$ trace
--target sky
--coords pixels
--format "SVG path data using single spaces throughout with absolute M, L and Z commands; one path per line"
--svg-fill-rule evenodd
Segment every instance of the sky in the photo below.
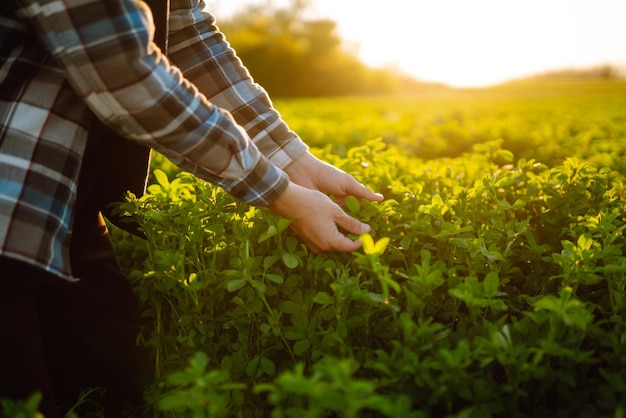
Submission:
M 309 0 L 309 16 L 316 18 L 329 18 L 337 23 L 339 34 L 344 41 L 346 49 L 354 51 L 363 62 L 373 67 L 390 67 L 404 72 L 424 81 L 442 82 L 456 87 L 482 87 L 550 70 L 568 68 L 584 68 L 606 64 L 610 64 L 626 68 L 626 0 Z M 219 19 L 230 17 L 234 11 L 252 4 L 270 4 L 275 7 L 288 5 L 290 0 L 207 0 L 208 9 Z

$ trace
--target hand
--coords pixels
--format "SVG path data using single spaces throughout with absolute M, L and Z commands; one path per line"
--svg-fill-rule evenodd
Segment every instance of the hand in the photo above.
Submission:
M 343 205 L 347 197 L 351 195 L 360 200 L 363 199 L 373 201 L 383 201 L 383 195 L 375 193 L 356 181 L 354 177 L 331 165 L 323 162 L 308 152 L 307 152 L 291 163 L 284 170 L 289 176 L 291 181 L 303 187 L 314 190 L 317 190 L 331 195 L 338 204 Z
M 360 248 L 361 244 L 359 240 L 351 240 L 342 233 L 339 228 L 347 232 L 359 235 L 371 231 L 369 226 L 347 215 L 335 202 L 319 191 L 306 188 L 290 182 L 287 188 L 268 208 L 274 212 L 284 217 L 292 220 L 290 227 L 305 243 L 315 253 L 328 251 L 347 252 L 355 251 Z

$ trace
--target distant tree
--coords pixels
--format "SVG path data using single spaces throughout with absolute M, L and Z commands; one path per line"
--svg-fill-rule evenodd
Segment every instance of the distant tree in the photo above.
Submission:
M 326 19 L 309 20 L 304 17 L 309 2 L 301 0 L 294 0 L 288 7 L 276 9 L 269 4 L 264 6 L 252 6 L 225 21 L 218 21 L 219 26 L 257 81 L 276 97 L 345 95 L 352 94 L 394 93 L 410 87 L 412 83 L 407 76 L 400 77 L 392 72 L 369 68 L 360 61 L 354 52 L 344 49 L 342 40 L 337 33 L 337 26 L 334 21 Z

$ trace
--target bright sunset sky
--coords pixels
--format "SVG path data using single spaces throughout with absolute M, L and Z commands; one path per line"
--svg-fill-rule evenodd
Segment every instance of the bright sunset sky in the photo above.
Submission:
M 373 66 L 394 66 L 424 81 L 439 81 L 458 87 L 484 86 L 547 70 L 574 67 L 587 67 L 606 63 L 626 67 L 626 0 L 327 0 L 310 0 L 310 15 L 317 17 L 329 18 L 338 23 L 339 33 L 348 47 L 358 51 L 358 56 L 366 63 Z M 229 17 L 232 12 L 252 4 L 270 4 L 277 6 L 289 4 L 289 0 L 206 0 L 209 8 L 217 17 Z

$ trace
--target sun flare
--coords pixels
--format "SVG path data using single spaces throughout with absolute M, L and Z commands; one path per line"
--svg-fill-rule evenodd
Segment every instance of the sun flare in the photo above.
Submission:
M 353 49 L 366 64 L 378 67 L 394 67 L 425 81 L 443 82 L 455 86 L 483 86 L 550 70 L 577 67 L 587 67 L 606 64 L 626 67 L 626 47 L 623 42 L 626 37 L 626 28 L 621 17 L 626 16 L 626 2 L 619 0 L 531 0 L 503 2 L 496 0 L 456 0 L 426 1 L 386 0 L 383 5 L 377 0 L 312 0 L 308 3 L 311 16 L 331 19 L 337 23 L 339 33 L 348 48 Z M 262 0 L 242 0 L 235 5 L 229 2 L 214 0 L 208 3 L 226 14 L 249 4 L 263 4 Z M 275 0 L 268 3 L 275 7 L 291 4 L 290 0 Z

